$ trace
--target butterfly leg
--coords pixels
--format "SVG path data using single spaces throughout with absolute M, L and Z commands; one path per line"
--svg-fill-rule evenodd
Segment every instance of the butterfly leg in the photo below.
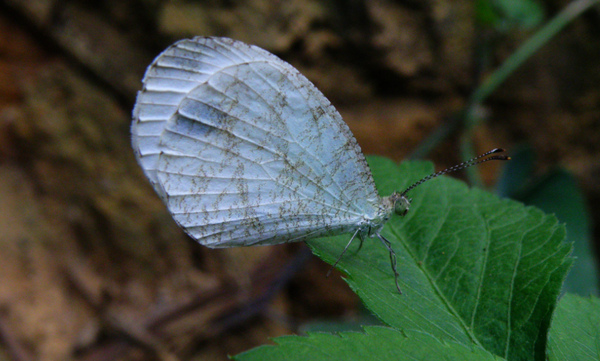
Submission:
M 359 235 L 360 228 L 358 228 L 353 235 L 334 264 L 331 267 L 328 271 L 326 275 L 326 277 L 329 277 L 332 271 L 337 265 L 341 259 L 344 254 L 347 250 L 354 239 L 357 235 L 358 233 Z M 361 241 L 361 247 L 362 245 L 362 237 L 358 237 Z
M 399 293 L 402 294 L 398 281 L 399 274 L 397 271 L 397 264 L 396 255 L 393 249 L 392 249 L 390 241 L 378 233 L 377 232 L 377 236 L 388 250 L 390 258 L 391 266 L 394 274 L 396 287 Z
M 360 233 L 358 234 L 359 238 L 359 242 L 360 240 L 359 246 L 355 252 L 356 253 L 357 253 L 362 249 L 363 243 L 363 238 L 362 233 Z

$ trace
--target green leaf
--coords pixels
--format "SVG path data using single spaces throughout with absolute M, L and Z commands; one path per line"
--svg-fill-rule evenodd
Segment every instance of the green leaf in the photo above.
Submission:
M 586 298 L 569 294 L 565 294 L 559 302 L 552 324 L 549 341 L 549 361 L 563 361 L 576 360 L 580 361 L 600 359 L 600 299 L 596 298 Z
M 561 169 L 556 169 L 547 174 L 525 193 L 521 197 L 521 201 L 535 206 L 550 214 L 554 214 L 567 228 L 567 240 L 574 244 L 573 256 L 577 259 L 567 278 L 563 291 L 572 292 L 585 296 L 592 294 L 598 294 L 598 272 L 592 247 L 593 240 L 591 233 L 590 219 L 583 195 L 577 184 L 576 179 L 568 171 Z
M 381 321 L 365 308 L 360 308 L 358 314 L 351 319 L 341 321 L 338 319 L 333 320 L 329 319 L 316 320 L 305 323 L 299 327 L 298 332 L 301 334 L 320 332 L 330 332 L 353 331 L 362 331 L 365 326 L 380 326 L 382 325 Z
M 544 10 L 537 1 L 527 0 L 495 0 L 494 3 L 500 13 L 507 23 L 514 24 L 524 28 L 532 28 L 540 24 L 544 16 Z
M 535 155 L 530 147 L 522 147 L 511 155 L 512 160 L 507 162 L 497 185 L 497 193 L 536 207 L 547 213 L 555 215 L 560 222 L 566 225 L 568 242 L 575 246 L 572 254 L 575 258 L 575 262 L 568 275 L 563 288 L 563 292 L 570 292 L 585 296 L 599 294 L 598 283 L 599 273 L 592 247 L 593 240 L 591 232 L 590 217 L 584 196 L 573 175 L 565 169 L 555 169 L 548 172 L 541 177 L 534 177 L 533 173 L 535 160 Z
M 527 29 L 532 28 L 540 24 L 544 17 L 544 10 L 537 1 L 529 0 L 478 0 L 475 7 L 475 11 L 477 19 L 481 24 L 494 27 L 502 31 L 507 31 L 508 29 L 516 26 Z
M 398 258 L 398 268 L 403 295 L 397 292 L 387 250 L 374 238 L 365 239 L 361 250 L 356 252 L 359 242 L 351 246 L 338 265 L 350 286 L 361 298 L 369 310 L 390 327 L 407 335 L 427 335 L 434 349 L 436 344 L 461 345 L 469 350 L 484 350 L 508 360 L 544 360 L 549 322 L 563 281 L 571 262 L 569 256 L 570 246 L 564 243 L 565 230 L 555 219 L 534 208 L 513 201 L 500 199 L 489 193 L 475 189 L 469 189 L 461 182 L 448 177 L 440 177 L 425 183 L 411 192 L 412 202 L 411 209 L 405 217 L 392 216 L 381 233 L 391 241 Z M 432 164 L 424 162 L 406 162 L 399 166 L 384 157 L 369 157 L 369 162 L 380 194 L 387 196 L 396 190 L 401 190 L 433 171 Z M 335 335 L 311 336 L 308 340 L 325 339 L 329 341 L 313 343 L 303 356 L 306 360 L 332 359 L 328 355 L 366 354 L 375 359 L 390 359 L 379 344 L 344 342 L 334 344 Z M 343 235 L 308 241 L 314 253 L 329 263 L 335 262 L 351 236 Z M 291 344 L 307 342 L 305 338 L 291 336 L 275 340 L 280 346 L 257 349 L 282 356 L 261 359 L 291 359 L 287 351 L 272 351 Z M 357 339 L 370 341 L 372 337 L 351 335 Z M 396 343 L 392 348 L 403 349 L 405 343 Z M 445 353 L 440 353 L 431 359 L 445 358 Z M 345 360 L 362 360 L 366 358 L 357 356 Z
M 475 13 L 477 21 L 481 24 L 491 27 L 495 26 L 501 19 L 493 4 L 491 0 L 476 0 L 475 4 Z
M 337 335 L 322 333 L 311 333 L 307 337 L 287 336 L 273 339 L 277 346 L 263 346 L 236 356 L 234 359 L 239 361 L 294 360 L 302 361 L 311 360 L 345 361 L 352 360 L 428 360 L 437 361 L 442 359 L 447 360 L 475 361 L 486 360 L 502 360 L 480 348 L 471 348 L 455 343 L 442 342 L 430 335 L 419 333 L 413 333 L 407 334 L 390 328 L 377 326 L 364 327 L 364 332 L 344 332 Z
M 571 247 L 563 243 L 565 235 L 564 227 L 558 224 L 555 218 L 544 214 L 538 210 L 510 200 L 502 200 L 488 193 L 475 189 L 469 190 L 463 183 L 448 177 L 442 177 L 425 183 L 413 191 L 411 209 L 405 217 L 392 217 L 382 233 L 392 242 L 397 254 L 403 294 L 399 295 L 395 289 L 387 251 L 374 239 L 366 239 L 360 253 L 346 255 L 340 262 L 339 268 L 348 275 L 348 282 L 371 311 L 387 324 L 399 330 L 425 332 L 443 340 L 469 345 L 480 345 L 497 355 L 510 359 L 543 359 L 550 315 L 554 307 L 563 280 L 571 262 L 567 257 Z M 381 195 L 389 195 L 395 190 L 401 190 L 434 170 L 429 163 L 404 163 L 399 166 L 384 158 L 372 157 L 369 162 Z M 347 235 L 308 242 L 316 254 L 331 264 L 336 260 L 348 239 Z

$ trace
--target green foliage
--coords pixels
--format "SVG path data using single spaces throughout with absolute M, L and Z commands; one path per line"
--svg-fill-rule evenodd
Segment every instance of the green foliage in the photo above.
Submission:
M 502 360 L 480 348 L 472 348 L 456 343 L 441 341 L 430 335 L 416 332 L 407 334 L 387 327 L 367 326 L 363 332 L 344 332 L 337 335 L 322 333 L 312 333 L 305 337 L 288 336 L 275 339 L 277 346 L 263 346 L 235 357 L 239 360 L 249 361 L 280 360 L 326 360 L 330 361 L 365 360 L 426 360 L 437 361 L 441 359 L 473 361 L 486 360 Z
M 477 0 L 475 9 L 477 18 L 480 23 L 497 29 L 500 31 L 506 31 L 512 27 L 531 28 L 536 26 L 543 20 L 544 14 L 543 9 L 537 1 L 531 0 Z
M 552 325 L 549 343 L 549 361 L 562 360 L 574 360 L 583 361 L 600 360 L 600 300 L 597 298 L 585 298 L 567 294 L 561 300 L 558 305 Z
M 236 356 L 236 360 L 362 360 L 366 359 L 397 360 L 451 360 L 482 359 L 545 360 L 547 336 L 560 289 L 571 262 L 569 245 L 563 242 L 566 230 L 553 217 L 513 201 L 500 199 L 484 191 L 467 188 L 463 183 L 448 177 L 441 177 L 416 188 L 410 195 L 413 199 L 411 209 L 405 217 L 393 216 L 382 232 L 392 243 L 398 257 L 398 266 L 403 294 L 397 293 L 386 249 L 376 239 L 366 239 L 360 252 L 355 252 L 358 241 L 337 265 L 347 276 L 346 280 L 367 306 L 387 327 L 365 327 L 363 332 L 345 332 L 338 335 L 311 333 L 308 337 L 290 336 L 275 339 L 276 346 L 264 346 Z M 431 163 L 415 162 L 398 165 L 384 158 L 374 157 L 368 159 L 381 195 L 388 195 L 395 190 L 401 190 L 433 170 Z M 308 242 L 315 254 L 330 263 L 335 262 L 348 240 L 349 234 Z
M 521 147 L 511 154 L 512 160 L 506 163 L 502 174 L 497 185 L 497 193 L 536 207 L 547 213 L 555 215 L 560 222 L 566 225 L 568 242 L 574 245 L 572 256 L 576 259 L 563 287 L 563 291 L 576 293 L 582 296 L 599 295 L 598 284 L 600 278 L 592 246 L 593 241 L 591 231 L 590 216 L 586 206 L 585 198 L 573 175 L 564 169 L 554 169 L 540 176 L 534 174 L 535 155 L 531 147 Z

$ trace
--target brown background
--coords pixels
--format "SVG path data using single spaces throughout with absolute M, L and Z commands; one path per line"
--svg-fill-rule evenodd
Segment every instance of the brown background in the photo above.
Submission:
M 219 360 L 269 341 L 268 337 L 294 333 L 303 322 L 319 318 L 354 317 L 359 303 L 337 274 L 325 279 L 328 266 L 308 254 L 303 244 L 214 251 L 195 244 L 178 229 L 138 168 L 129 144 L 130 112 L 145 68 L 156 55 L 176 39 L 197 35 L 223 35 L 258 45 L 289 61 L 317 85 L 341 112 L 366 153 L 384 155 L 400 161 L 429 134 L 462 107 L 478 81 L 476 45 L 488 34 L 476 26 L 471 1 L 311 0 L 187 1 L 136 0 L 3 0 L 0 5 L 0 360 Z M 588 198 L 596 225 L 600 216 L 600 11 L 597 7 L 579 18 L 524 65 L 486 104 L 487 121 L 476 128 L 474 141 L 479 152 L 497 146 L 510 148 L 527 141 L 541 158 L 537 164 L 540 171 L 561 165 L 574 173 Z M 490 62 L 495 67 L 531 34 L 525 31 L 514 31 L 496 41 Z M 456 135 L 438 146 L 430 156 L 439 168 L 458 161 Z M 549 17 L 569 3 L 564 0 L 542 2 Z M 491 165 L 482 167 L 486 181 L 492 182 L 499 168 Z M 281 280 L 284 289 L 275 293 Z

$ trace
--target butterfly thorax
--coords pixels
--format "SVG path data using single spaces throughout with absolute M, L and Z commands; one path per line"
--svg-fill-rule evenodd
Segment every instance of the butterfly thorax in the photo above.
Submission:
M 365 217 L 364 221 L 360 226 L 362 236 L 367 236 L 371 237 L 379 233 L 386 223 L 394 213 L 403 217 L 408 212 L 411 200 L 404 195 L 398 192 L 394 192 L 393 194 L 387 197 L 380 198 L 378 204 L 378 209 L 375 215 L 370 217 Z

